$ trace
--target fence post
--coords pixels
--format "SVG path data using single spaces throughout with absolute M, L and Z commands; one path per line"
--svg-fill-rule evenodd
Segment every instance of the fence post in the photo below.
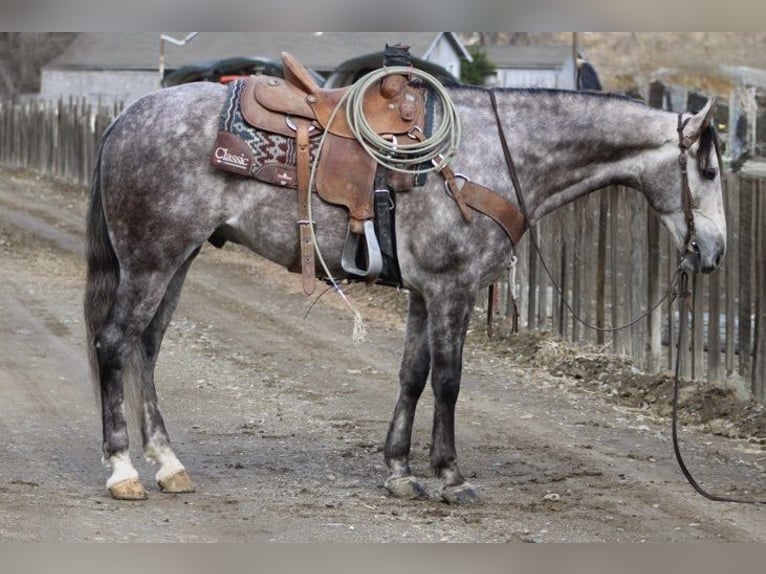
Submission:
M 692 330 L 692 379 L 701 379 L 703 375 L 704 356 L 703 339 L 704 329 L 703 310 L 704 294 L 706 281 L 702 275 L 697 273 L 693 277 L 693 298 Z
M 628 272 L 629 298 L 629 319 L 633 320 L 641 314 L 645 308 L 644 297 L 646 290 L 645 255 L 646 233 L 644 210 L 644 199 L 633 193 L 629 200 L 630 210 L 630 263 Z M 640 368 L 645 368 L 644 320 L 634 323 L 630 328 L 630 350 L 633 358 Z
M 587 208 L 586 197 L 574 203 L 574 216 L 571 220 L 575 222 L 574 237 L 574 245 L 572 279 L 572 294 L 570 299 L 573 308 L 578 317 L 583 317 L 583 306 L 584 300 L 582 284 L 582 277 L 584 264 L 583 257 L 584 227 L 584 212 Z M 572 326 L 572 342 L 579 342 L 581 337 L 581 326 L 578 320 L 573 319 Z
M 722 271 L 719 269 L 710 276 L 709 281 L 709 286 L 708 309 L 709 313 L 708 326 L 708 337 L 707 350 L 708 354 L 707 369 L 707 380 L 711 382 L 717 381 L 721 379 L 721 324 L 720 320 L 721 312 L 720 289 L 721 277 Z
M 725 374 L 728 376 L 735 372 L 735 346 L 734 342 L 736 330 L 735 326 L 736 302 L 739 253 L 738 244 L 734 241 L 735 233 L 734 229 L 739 227 L 739 210 L 735 208 L 740 196 L 739 179 L 732 174 L 727 174 L 727 193 L 724 197 L 725 209 L 728 221 L 727 226 L 727 239 L 728 253 L 725 265 L 725 281 L 727 296 L 725 300 L 726 325 L 725 340 Z
M 647 248 L 648 254 L 646 259 L 647 265 L 647 299 L 649 306 L 656 305 L 662 296 L 662 292 L 660 279 L 661 269 L 660 226 L 657 216 L 652 210 L 647 210 Z M 646 359 L 648 372 L 658 372 L 661 368 L 661 361 L 662 349 L 661 334 L 662 310 L 660 306 L 649 314 L 647 320 L 648 342 Z
M 605 313 L 606 303 L 605 299 L 606 269 L 607 230 L 609 207 L 609 193 L 605 190 L 600 191 L 599 212 L 597 258 L 596 297 L 596 325 L 601 329 L 605 328 Z M 597 344 L 602 347 L 605 342 L 605 332 L 600 329 L 597 333 Z
M 620 309 L 619 300 L 618 259 L 618 254 L 620 233 L 618 221 L 619 215 L 619 191 L 617 185 L 610 188 L 610 200 L 609 204 L 610 212 L 610 242 L 611 252 L 610 261 L 611 279 L 610 283 L 611 301 L 610 307 L 611 315 L 611 328 L 619 327 L 620 318 L 619 309 Z M 618 354 L 622 352 L 621 339 L 622 339 L 620 330 L 612 333 L 612 352 Z
M 528 253 L 528 288 L 527 311 L 527 325 L 528 329 L 535 329 L 537 326 L 537 296 L 536 292 L 538 285 L 538 279 L 537 264 L 538 254 L 536 249 L 531 244 Z M 537 247 L 542 250 L 542 238 L 540 233 L 535 235 L 538 242 Z M 537 231 L 542 227 L 538 224 Z
M 756 272 L 755 300 L 756 316 L 751 389 L 756 399 L 761 402 L 766 401 L 766 266 L 766 246 L 764 246 L 766 218 L 766 201 L 762 195 L 763 191 L 760 180 L 755 184 L 756 202 L 756 229 L 757 235 L 755 249 L 755 257 L 754 264 Z
M 752 249 L 753 243 L 752 235 L 753 231 L 752 221 L 753 213 L 753 190 L 752 180 L 745 178 L 740 178 L 740 209 L 739 252 L 740 256 L 739 275 L 739 324 L 738 328 L 739 374 L 744 377 L 750 376 L 751 366 L 751 340 L 752 331 L 751 324 L 752 292 L 752 267 L 750 263 L 753 259 Z

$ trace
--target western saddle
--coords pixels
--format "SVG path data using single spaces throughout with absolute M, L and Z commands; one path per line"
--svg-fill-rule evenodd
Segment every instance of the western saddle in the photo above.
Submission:
M 263 76 L 253 76 L 248 79 L 242 95 L 241 112 L 245 120 L 256 128 L 294 138 L 296 143 L 296 177 L 298 190 L 301 261 L 304 292 L 312 293 L 315 271 L 309 215 L 309 192 L 311 138 L 327 130 L 315 174 L 315 190 L 324 201 L 347 207 L 349 211 L 349 224 L 342 257 L 344 271 L 373 282 L 380 273 L 383 266 L 382 256 L 374 230 L 374 204 L 377 163 L 358 142 L 348 121 L 345 104 L 339 106 L 349 88 L 322 89 L 299 62 L 288 52 L 281 53 L 285 79 Z M 411 85 L 404 75 L 390 75 L 383 79 L 377 89 L 370 89 L 363 95 L 362 110 L 367 121 L 376 133 L 402 137 L 412 132 L 415 126 L 423 130 L 425 118 L 425 88 Z M 411 176 L 389 172 L 385 184 L 396 190 L 410 189 L 415 184 Z M 363 268 L 356 263 L 361 260 L 367 260 Z
M 329 203 L 345 206 L 349 212 L 349 223 L 341 261 L 344 272 L 374 282 L 383 268 L 383 259 L 374 228 L 376 186 L 397 192 L 412 189 L 415 184 L 414 176 L 391 170 L 383 171 L 357 140 L 347 117 L 345 103 L 339 105 L 350 88 L 322 89 L 305 69 L 290 53 L 282 52 L 284 79 L 265 76 L 252 76 L 245 82 L 240 105 L 241 113 L 246 122 L 258 129 L 295 139 L 296 159 L 294 166 L 279 165 L 277 169 L 261 170 L 256 177 L 274 184 L 298 188 L 300 243 L 303 290 L 307 294 L 313 293 L 315 277 L 314 251 L 309 208 L 312 141 L 318 136 L 325 134 L 315 174 L 315 189 L 320 198 Z M 361 105 L 365 120 L 377 134 L 390 137 L 424 137 L 426 116 L 425 85 L 411 81 L 406 75 L 390 74 L 363 93 Z M 515 244 L 525 229 L 524 218 L 515 207 L 495 192 L 466 180 L 459 186 L 454 174 L 447 165 L 440 170 L 448 189 L 468 222 L 473 216 L 467 205 L 487 214 L 502 226 Z

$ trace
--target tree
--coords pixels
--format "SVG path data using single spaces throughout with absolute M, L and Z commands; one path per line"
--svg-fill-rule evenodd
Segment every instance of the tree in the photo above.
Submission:
M 0 93 L 34 92 L 39 90 L 41 67 L 62 51 L 78 35 L 74 33 L 32 33 L 0 32 Z
M 461 82 L 474 85 L 484 85 L 487 77 L 495 72 L 498 67 L 490 59 L 485 49 L 480 46 L 473 46 L 469 48 L 473 61 L 463 60 L 461 64 Z

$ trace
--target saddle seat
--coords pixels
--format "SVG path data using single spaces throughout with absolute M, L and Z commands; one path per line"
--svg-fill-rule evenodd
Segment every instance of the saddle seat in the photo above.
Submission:
M 356 139 L 348 121 L 345 102 L 338 108 L 350 88 L 325 89 L 318 86 L 302 65 L 291 54 L 284 52 L 282 56 L 285 79 L 262 76 L 251 76 L 245 89 L 242 106 L 242 114 L 251 125 L 288 136 L 296 134 L 284 117 L 292 118 L 294 124 L 296 118 L 311 122 L 314 128 L 324 130 L 343 138 Z M 401 75 L 390 75 L 366 91 L 362 98 L 362 112 L 371 129 L 378 135 L 400 136 L 409 133 L 417 126 L 422 130 L 425 118 L 425 101 L 423 92 L 419 88 L 408 85 L 408 79 Z M 335 111 L 335 117 L 330 125 L 330 119 Z

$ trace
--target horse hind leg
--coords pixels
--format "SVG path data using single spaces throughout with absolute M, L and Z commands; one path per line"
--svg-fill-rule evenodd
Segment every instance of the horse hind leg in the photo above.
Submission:
M 95 334 L 95 347 L 98 369 L 104 442 L 103 447 L 104 459 L 112 471 L 106 485 L 113 498 L 130 500 L 146 498 L 146 493 L 138 478 L 138 474 L 130 460 L 128 428 L 126 418 L 125 383 L 132 385 L 136 377 L 135 369 L 140 337 L 152 320 L 162 300 L 171 276 L 164 272 L 126 274 L 131 279 L 123 279 L 118 286 L 113 305 L 104 323 Z
M 171 446 L 170 441 L 158 403 L 154 380 L 154 372 L 161 344 L 174 312 L 181 293 L 182 286 L 191 263 L 200 250 L 196 250 L 175 273 L 151 322 L 141 336 L 138 351 L 135 356 L 134 375 L 141 377 L 132 387 L 139 395 L 128 400 L 135 412 L 134 416 L 140 425 L 145 458 L 151 463 L 160 465 L 155 477 L 162 491 L 168 493 L 187 493 L 195 491 L 192 482 L 185 468 L 178 459 Z

